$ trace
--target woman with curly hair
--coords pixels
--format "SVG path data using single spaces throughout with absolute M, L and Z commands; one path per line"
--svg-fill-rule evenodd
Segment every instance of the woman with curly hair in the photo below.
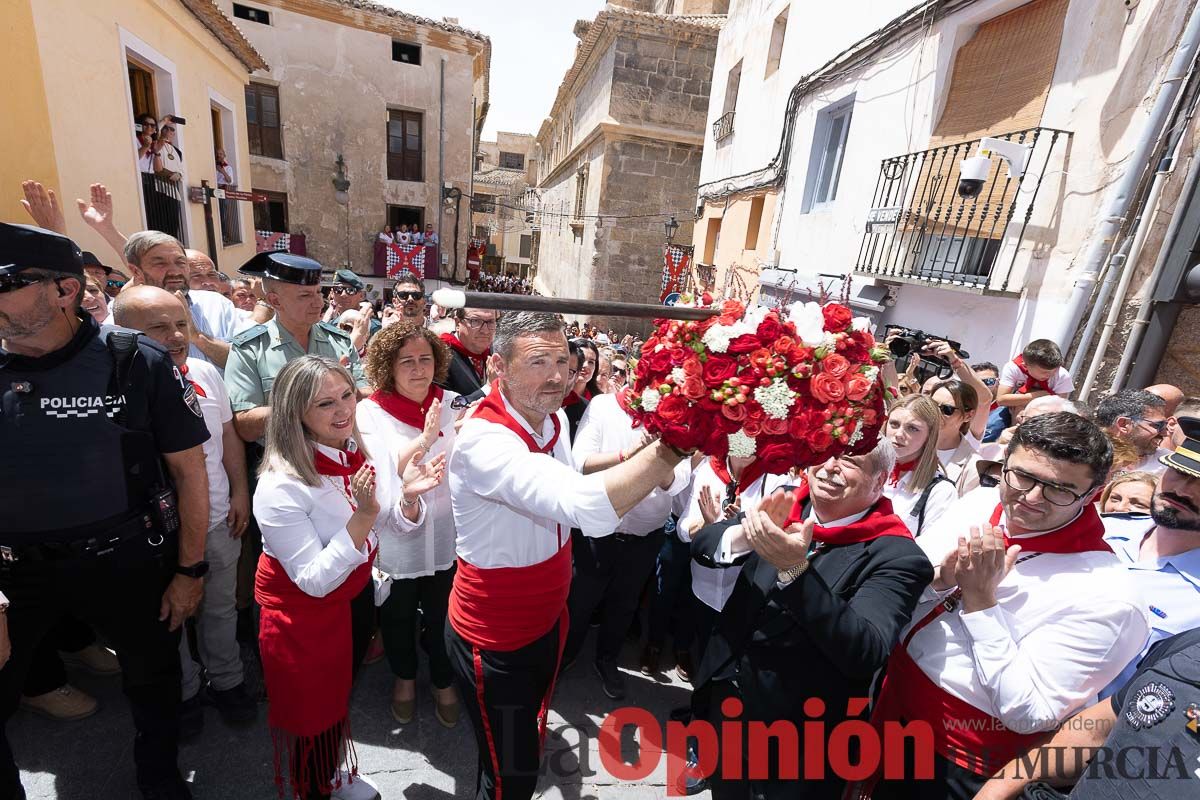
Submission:
M 381 497 L 401 497 L 400 506 L 406 513 L 381 513 L 377 527 L 381 535 L 378 569 L 391 579 L 390 593 L 380 608 L 380 623 L 385 655 L 395 676 L 390 709 L 396 720 L 404 725 L 413 719 L 416 702 L 417 653 L 415 644 L 419 622 L 421 644 L 428 657 L 437 719 L 444 727 L 453 727 L 459 718 L 459 706 L 443 634 L 455 568 L 456 534 L 448 484 L 440 480 L 454 442 L 458 412 L 451 407 L 456 394 L 435 385 L 447 376 L 451 357 L 449 348 L 420 322 L 403 322 L 382 330 L 370 341 L 364 369 L 377 390 L 357 407 L 357 421 L 367 447 L 377 455 Z M 441 482 L 423 497 L 410 496 L 406 484 L 432 471 Z M 417 455 L 407 467 L 388 458 L 416 436 L 419 440 Z

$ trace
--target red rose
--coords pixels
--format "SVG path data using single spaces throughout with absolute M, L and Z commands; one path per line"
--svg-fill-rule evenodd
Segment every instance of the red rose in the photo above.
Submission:
M 724 456 L 727 452 L 728 445 L 727 438 L 727 432 L 720 427 L 714 425 L 709 428 L 703 444 L 701 448 L 706 454 L 711 455 Z
M 745 405 L 740 403 L 735 403 L 731 404 L 723 404 L 721 407 L 721 413 L 724 418 L 740 423 L 745 420 L 747 415 Z
M 817 373 L 810 381 L 810 389 L 812 396 L 820 402 L 826 404 L 841 401 L 845 396 L 845 387 L 842 381 L 826 373 Z
M 651 372 L 660 374 L 669 371 L 671 367 L 671 349 L 667 348 L 656 352 L 644 351 L 650 353 L 643 357 L 642 361 Z
M 673 423 L 682 423 L 688 415 L 688 405 L 686 401 L 678 395 L 673 394 L 662 397 L 654 413 L 666 422 Z
M 718 388 L 727 380 L 737 374 L 737 364 L 734 359 L 718 354 L 710 354 L 703 366 L 703 379 L 706 385 L 711 388 Z
M 794 451 L 790 444 L 779 442 L 774 442 L 767 445 L 757 453 L 757 459 L 766 465 L 769 472 L 775 474 L 784 472 L 795 464 L 794 459 Z
M 788 430 L 788 419 L 779 419 L 772 417 L 767 417 L 763 423 L 763 429 L 767 434 L 775 436 L 785 435 Z
M 792 337 L 784 335 L 773 340 L 771 344 L 771 350 L 775 353 L 787 359 L 791 360 L 793 352 L 796 347 L 796 342 Z
M 776 315 L 772 314 L 766 317 L 759 325 L 756 332 L 758 337 L 762 342 L 767 343 L 773 342 L 780 337 L 783 333 L 782 327 Z
M 846 396 L 848 400 L 857 402 L 865 398 L 872 390 L 874 383 L 861 373 L 849 377 L 845 384 Z
M 739 301 L 730 299 L 724 302 L 719 320 L 719 324 L 726 325 L 732 325 L 739 321 L 744 316 L 745 310 L 745 306 Z
M 808 432 L 806 437 L 806 441 L 810 448 L 815 452 L 822 452 L 829 448 L 833 443 L 833 439 L 831 435 L 820 426 Z
M 757 402 L 747 402 L 747 420 L 756 422 L 759 426 L 764 425 L 767 417 L 761 406 L 758 405 Z
M 728 352 L 736 354 L 743 354 L 752 352 L 760 347 L 761 343 L 756 336 L 749 334 L 742 334 L 730 342 Z
M 824 306 L 822 309 L 824 320 L 824 329 L 829 332 L 841 332 L 846 330 L 851 325 L 852 319 L 852 312 L 846 307 L 840 304 L 832 303 Z
M 685 397 L 694 401 L 702 399 L 707 393 L 707 391 L 702 380 L 696 376 L 688 376 L 685 380 L 682 386 L 682 390 Z
M 747 437 L 756 438 L 762 434 L 762 423 L 748 416 L 741 428 Z
M 702 377 L 703 373 L 703 365 L 697 356 L 693 354 L 687 357 L 683 363 L 682 367 L 686 376 L 691 376 Z
M 851 368 L 850 362 L 843 356 L 833 352 L 820 361 L 822 371 L 830 375 L 835 378 L 841 379 L 845 377 Z

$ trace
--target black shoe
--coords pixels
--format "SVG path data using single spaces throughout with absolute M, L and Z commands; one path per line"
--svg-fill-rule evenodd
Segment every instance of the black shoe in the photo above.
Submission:
M 597 660 L 594 664 L 595 671 L 601 679 L 603 692 L 612 700 L 622 700 L 625 696 L 625 689 L 624 680 L 614 661 Z
M 640 662 L 640 670 L 643 675 L 651 676 L 659 672 L 660 648 L 649 645 L 647 645 L 643 650 Z
M 680 679 L 690 683 L 695 670 L 692 658 L 689 652 L 685 650 L 676 652 L 676 672 Z
M 188 700 L 182 701 L 179 707 L 179 737 L 181 742 L 189 741 L 199 736 L 204 727 L 204 711 L 201 696 L 198 694 Z
M 255 644 L 256 638 L 254 620 L 254 613 L 255 609 L 254 610 L 253 606 L 237 610 L 236 641 L 243 644 Z
M 193 800 L 188 784 L 178 774 L 174 778 L 138 785 L 144 800 Z
M 217 690 L 210 685 L 207 691 L 207 701 L 216 707 L 225 724 L 236 727 L 245 726 L 251 724 L 257 720 L 257 700 L 251 695 L 244 682 L 227 690 Z

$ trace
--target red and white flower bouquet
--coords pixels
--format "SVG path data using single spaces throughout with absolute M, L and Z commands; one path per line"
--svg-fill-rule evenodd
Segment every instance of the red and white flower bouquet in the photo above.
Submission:
M 772 474 L 810 465 L 837 454 L 864 452 L 874 446 L 884 418 L 882 386 L 877 365 L 887 360 L 886 350 L 876 344 L 865 319 L 855 319 L 844 304 L 795 303 L 780 311 L 730 300 L 723 303 L 720 316 L 701 321 L 660 320 L 656 332 L 645 342 L 632 387 L 626 399 L 627 412 L 672 447 L 723 458 L 728 455 L 757 458 Z

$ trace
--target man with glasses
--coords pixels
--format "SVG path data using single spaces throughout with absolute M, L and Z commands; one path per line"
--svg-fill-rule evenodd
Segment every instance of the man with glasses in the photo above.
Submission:
M 1145 390 L 1126 389 L 1114 393 L 1101 400 L 1096 409 L 1095 421 L 1113 440 L 1121 440 L 1133 446 L 1142 458 L 1138 463 L 1130 467 L 1130 471 L 1145 471 L 1157 474 L 1166 469 L 1161 461 L 1162 457 L 1171 453 L 1171 449 L 1158 447 L 1169 423 L 1166 402 L 1162 397 Z
M 79 313 L 84 276 L 81 252 L 69 238 L 40 228 L 0 223 L 0 453 L 0 687 L 0 798 L 24 797 L 17 768 L 1 727 L 14 710 L 38 642 L 69 612 L 96 626 L 117 649 L 137 734 L 132 748 L 143 797 L 183 800 L 191 796 L 177 766 L 180 691 L 179 630 L 201 600 L 209 498 L 202 445 L 209 437 L 195 393 L 161 348 L 132 333 L 97 325 L 90 315 Z
M 492 310 L 468 309 L 458 309 L 454 311 L 455 332 L 442 334 L 441 339 L 451 348 L 452 354 L 450 367 L 446 381 L 442 384 L 445 388 L 464 396 L 469 396 L 481 389 L 486 381 L 486 364 L 492 353 L 492 344 L 495 336 L 499 312 Z
M 1062 721 L 1088 704 L 1142 648 L 1149 631 L 1146 607 L 1130 575 L 1104 540 L 1104 527 L 1092 499 L 1111 469 L 1112 445 L 1098 426 L 1072 413 L 1051 413 L 1023 422 L 1012 439 L 997 489 L 980 489 L 957 501 L 930 531 L 916 540 L 935 566 L 935 574 L 888 664 L 888 674 L 871 719 L 881 726 L 886 721 L 923 722 L 930 726 L 935 754 L 933 765 L 905 762 L 907 779 L 886 780 L 874 788 L 873 800 L 972 798 L 1002 765 L 1037 744 Z M 913 781 L 914 768 L 931 768 L 933 779 Z
M 423 280 L 410 271 L 404 270 L 398 276 L 394 285 L 392 300 L 393 305 L 400 313 L 401 318 L 405 321 L 425 320 L 426 314 L 427 301 Z

